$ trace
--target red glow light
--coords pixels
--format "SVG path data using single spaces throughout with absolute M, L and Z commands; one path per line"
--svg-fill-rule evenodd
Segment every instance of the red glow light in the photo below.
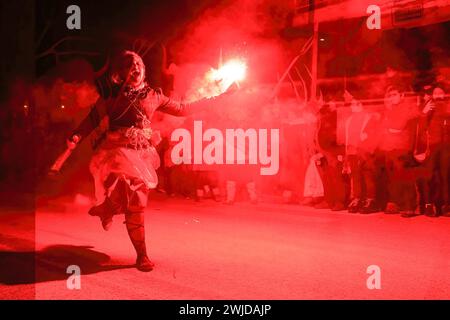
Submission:
M 237 59 L 232 59 L 227 62 L 222 66 L 218 69 L 211 69 L 207 75 L 207 79 L 212 82 L 218 83 L 220 88 L 221 93 L 225 92 L 234 82 L 239 82 L 244 80 L 246 76 L 247 65 L 244 61 Z

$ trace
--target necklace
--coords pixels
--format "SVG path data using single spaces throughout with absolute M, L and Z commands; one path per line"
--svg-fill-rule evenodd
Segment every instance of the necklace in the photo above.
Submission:
M 142 88 L 138 89 L 134 89 L 130 87 L 126 87 L 123 94 L 130 102 L 123 112 L 113 120 L 116 121 L 123 117 L 129 110 L 132 106 L 137 111 L 140 118 L 143 122 L 143 124 L 150 124 L 150 122 L 144 114 L 140 103 L 136 103 L 146 98 L 151 89 L 147 84 Z

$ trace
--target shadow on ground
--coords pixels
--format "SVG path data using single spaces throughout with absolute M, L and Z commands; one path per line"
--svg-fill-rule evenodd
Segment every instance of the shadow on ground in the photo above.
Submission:
M 133 268 L 133 265 L 105 265 L 110 259 L 109 255 L 93 250 L 91 246 L 53 245 L 36 252 L 30 251 L 19 252 L 11 251 L 0 251 L 0 283 L 8 285 L 29 284 L 60 280 L 66 280 L 71 274 L 67 274 L 67 267 L 71 265 L 76 265 L 80 267 L 81 274 L 85 275 L 114 270 L 120 269 Z

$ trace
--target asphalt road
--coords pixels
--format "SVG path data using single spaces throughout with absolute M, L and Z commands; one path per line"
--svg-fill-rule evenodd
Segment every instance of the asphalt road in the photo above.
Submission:
M 0 212 L 0 299 L 239 299 L 450 299 L 450 219 L 421 217 L 410 219 L 385 214 L 359 215 L 280 204 L 238 204 L 231 206 L 209 202 L 198 203 L 188 200 L 162 198 L 151 202 L 146 212 L 146 233 L 150 256 L 157 266 L 151 273 L 138 272 L 133 266 L 135 255 L 127 235 L 122 216 L 116 216 L 112 230 L 104 232 L 98 219 L 87 215 L 87 206 L 61 200 L 39 207 L 36 214 L 16 211 L 5 208 Z M 80 289 L 70 290 L 67 286 L 67 268 L 71 265 L 80 266 Z M 367 286 L 368 266 L 379 266 L 381 288 L 369 290 Z

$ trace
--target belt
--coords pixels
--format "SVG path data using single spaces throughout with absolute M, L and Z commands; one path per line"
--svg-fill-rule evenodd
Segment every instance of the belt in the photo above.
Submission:
M 146 128 L 130 127 L 113 127 L 110 131 L 115 137 L 111 137 L 116 143 L 121 144 L 128 148 L 140 150 L 145 149 L 151 148 L 152 144 L 150 140 L 152 136 L 152 130 L 150 127 Z

